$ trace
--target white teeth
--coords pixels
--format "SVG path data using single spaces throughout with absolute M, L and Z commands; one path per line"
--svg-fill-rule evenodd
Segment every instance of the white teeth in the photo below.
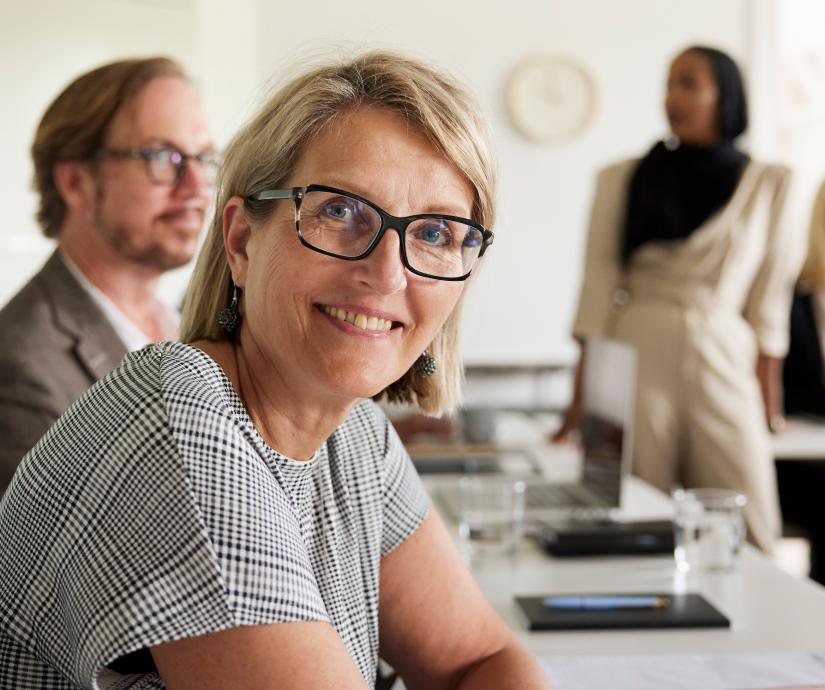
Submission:
M 357 312 L 352 312 L 339 308 L 323 306 L 323 311 L 327 314 L 339 320 L 348 322 L 363 330 L 378 331 L 386 331 L 391 329 L 392 325 L 391 321 Z

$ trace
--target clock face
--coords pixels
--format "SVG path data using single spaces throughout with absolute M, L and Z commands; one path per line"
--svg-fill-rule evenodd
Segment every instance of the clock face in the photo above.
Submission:
M 519 65 L 513 73 L 508 84 L 507 98 L 508 110 L 517 129 L 530 140 L 539 143 L 549 143 L 570 138 L 580 132 L 589 122 L 595 110 L 596 94 L 593 81 L 584 69 L 575 63 L 559 58 L 545 57 L 532 59 Z

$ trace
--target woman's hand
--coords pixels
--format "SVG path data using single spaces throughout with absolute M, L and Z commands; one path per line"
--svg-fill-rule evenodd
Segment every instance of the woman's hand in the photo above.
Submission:
M 553 443 L 565 443 L 573 440 L 581 428 L 581 400 L 574 399 L 566 411 L 560 428 L 551 435 L 550 440 Z

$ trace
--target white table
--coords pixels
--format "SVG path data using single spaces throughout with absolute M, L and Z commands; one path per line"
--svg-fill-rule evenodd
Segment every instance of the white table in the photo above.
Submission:
M 825 649 L 825 588 L 786 574 L 751 546 L 745 546 L 736 573 L 686 576 L 676 573 L 671 557 L 632 557 L 576 559 L 551 558 L 531 542 L 524 542 L 514 556 L 473 560 L 471 569 L 481 588 L 503 619 L 515 630 L 531 652 L 538 655 L 575 655 L 748 652 Z M 732 620 L 731 629 L 681 629 L 653 630 L 528 632 L 524 618 L 514 601 L 514 596 L 562 592 L 660 592 L 694 591 L 701 593 Z M 667 497 L 633 477 L 627 479 L 624 511 L 627 519 L 667 517 L 670 507 Z M 431 490 L 456 478 L 428 477 L 425 482 Z
M 787 428 L 781 432 L 771 435 L 771 444 L 775 459 L 779 461 L 788 459 L 805 460 L 825 460 L 825 422 L 818 422 L 811 419 L 800 417 L 788 417 L 787 422 Z

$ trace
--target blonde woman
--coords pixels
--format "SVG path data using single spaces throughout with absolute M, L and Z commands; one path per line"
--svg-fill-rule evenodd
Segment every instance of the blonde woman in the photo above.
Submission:
M 547 680 L 507 626 L 494 613 L 466 571 L 393 429 L 371 397 L 413 400 L 426 413 L 453 408 L 459 379 L 458 315 L 468 278 L 492 241 L 495 176 L 490 144 L 477 107 L 461 86 L 426 65 L 388 53 L 370 53 L 348 62 L 320 67 L 286 83 L 229 145 L 220 179 L 216 215 L 197 264 L 184 312 L 183 343 L 159 344 L 135 353 L 65 414 L 24 460 L 0 506 L 0 685 L 11 687 L 106 687 L 133 673 L 131 688 L 355 689 L 373 687 L 379 654 L 400 672 L 408 688 L 547 688 Z

